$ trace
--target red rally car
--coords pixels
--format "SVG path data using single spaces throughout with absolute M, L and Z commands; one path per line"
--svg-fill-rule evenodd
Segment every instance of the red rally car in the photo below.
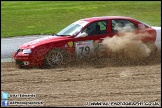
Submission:
M 82 19 L 75 22 L 71 24 L 56 34 L 55 35 L 42 38 L 26 43 L 20 46 L 18 50 L 14 53 L 14 58 L 16 62 L 17 65 L 21 66 L 25 66 L 29 67 L 46 65 L 49 66 L 53 66 L 61 64 L 66 62 L 70 60 L 69 56 L 70 57 L 74 57 L 78 59 L 88 56 L 95 52 L 96 48 L 100 47 L 99 46 L 99 42 L 100 44 L 104 38 L 113 36 L 118 33 L 117 32 L 116 26 L 120 26 L 121 27 L 126 25 L 130 26 L 132 30 L 141 31 L 145 31 L 152 35 L 144 39 L 144 41 L 155 43 L 156 39 L 156 30 L 153 28 L 139 21 L 132 18 L 120 16 L 103 16 L 101 17 L 95 17 Z

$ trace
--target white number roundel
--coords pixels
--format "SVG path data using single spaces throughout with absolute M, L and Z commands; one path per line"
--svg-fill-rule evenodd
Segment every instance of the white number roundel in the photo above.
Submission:
M 89 57 L 94 51 L 94 45 L 93 41 L 82 41 L 78 42 L 75 42 L 75 46 L 76 54 L 78 59 L 85 57 Z

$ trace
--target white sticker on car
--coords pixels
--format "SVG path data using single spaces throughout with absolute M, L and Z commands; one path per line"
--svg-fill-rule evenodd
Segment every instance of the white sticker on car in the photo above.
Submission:
M 138 28 L 143 29 L 145 28 L 145 25 L 143 24 L 138 24 Z
M 89 57 L 94 51 L 94 44 L 93 40 L 89 41 L 85 41 L 75 42 L 75 48 L 77 59 L 80 59 L 84 57 Z
M 80 25 L 84 27 L 85 25 L 89 23 L 90 22 L 80 20 L 75 22 L 73 22 Z

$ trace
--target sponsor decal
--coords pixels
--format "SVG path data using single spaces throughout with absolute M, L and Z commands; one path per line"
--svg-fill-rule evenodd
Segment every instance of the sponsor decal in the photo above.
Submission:
M 69 43 L 68 41 L 68 46 L 71 47 L 73 47 L 73 42 L 71 40 Z
M 78 45 L 76 47 L 84 46 L 88 46 L 92 44 L 89 42 L 79 42 L 75 45 Z

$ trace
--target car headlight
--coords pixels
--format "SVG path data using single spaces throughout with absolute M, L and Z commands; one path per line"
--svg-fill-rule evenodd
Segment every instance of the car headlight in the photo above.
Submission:
M 24 49 L 22 53 L 23 54 L 28 54 L 32 53 L 31 49 Z

